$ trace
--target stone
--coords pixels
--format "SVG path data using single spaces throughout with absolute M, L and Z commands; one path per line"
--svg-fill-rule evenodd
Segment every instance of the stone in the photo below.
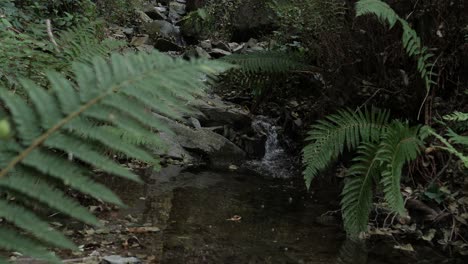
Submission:
M 168 17 L 164 14 L 164 10 L 166 10 L 165 8 L 150 6 L 149 6 L 145 8 L 144 11 L 151 19 L 156 20 L 167 20 Z
M 143 24 L 148 23 L 150 23 L 154 20 L 150 18 L 147 14 L 140 10 L 136 10 L 137 21 Z
M 156 39 L 160 37 L 169 38 L 176 38 L 174 39 L 180 38 L 180 32 L 178 28 L 169 22 L 162 20 L 156 20 L 149 23 L 147 23 L 142 26 L 142 30 L 147 34 L 153 39 Z
M 182 16 L 184 16 L 186 13 L 186 6 L 184 3 L 176 2 L 178 1 L 174 1 L 169 3 L 169 19 L 173 22 L 177 22 L 181 20 Z
M 145 34 L 140 34 L 142 35 L 134 36 L 132 39 L 130 43 L 130 45 L 138 47 L 143 45 L 148 44 L 149 39 L 149 35 Z
M 234 32 L 233 40 L 241 42 L 246 40 L 250 37 L 257 35 L 260 31 L 265 32 L 269 30 L 271 31 L 279 20 L 276 15 L 274 11 L 268 6 L 267 1 L 249 0 L 242 0 L 240 5 L 232 12 L 233 16 L 232 18 L 230 27 L 232 27 Z
M 202 127 L 199 120 L 193 117 L 190 117 L 189 119 L 191 123 L 195 129 L 201 129 Z
M 134 34 L 134 28 L 123 28 L 123 30 L 122 30 L 125 35 L 130 36 Z
M 112 256 L 107 256 L 103 258 L 101 264 L 137 264 L 142 263 L 138 258 L 132 257 L 124 257 L 116 255 L 110 255 Z
M 154 47 L 160 51 L 164 52 L 171 51 L 182 51 L 183 49 L 182 47 L 171 41 L 163 38 L 158 38 L 154 44 Z
M 212 44 L 215 48 L 223 50 L 229 52 L 231 52 L 231 50 L 230 46 L 226 43 L 221 41 L 217 41 Z
M 243 49 L 245 47 L 245 43 L 240 44 L 235 42 L 230 42 L 232 43 L 228 43 L 229 47 L 233 54 L 234 53 L 240 53 Z
M 223 126 L 227 124 L 237 129 L 240 129 L 251 126 L 252 120 L 250 112 L 248 110 L 238 107 L 237 105 L 225 102 L 218 96 L 211 96 L 213 97 L 202 100 L 196 100 L 191 102 L 191 106 L 199 110 L 203 115 L 196 117 L 202 123 L 204 127 L 214 127 Z
M 211 57 L 211 55 L 201 47 L 196 47 L 186 51 L 185 55 L 184 53 L 184 58 L 190 59 L 191 58 L 197 58 L 210 59 Z
M 199 42 L 201 43 L 199 44 L 200 46 L 201 47 L 206 50 L 211 50 L 212 48 L 212 44 L 210 40 L 204 40 Z
M 137 50 L 149 53 L 153 51 L 155 49 L 153 45 L 150 45 L 144 44 L 136 47 Z
M 209 53 L 212 57 L 216 58 L 220 58 L 226 56 L 233 54 L 232 53 L 228 51 L 223 50 L 218 48 L 216 48 L 212 49 Z
M 173 141 L 177 143 L 186 150 L 193 151 L 197 153 L 203 153 L 207 158 L 210 166 L 214 168 L 226 168 L 232 164 L 239 164 L 244 160 L 246 156 L 245 152 L 229 140 L 218 134 L 208 129 L 193 129 L 185 125 L 156 114 L 153 114 L 159 119 L 167 124 L 169 129 L 174 133 L 170 135 Z

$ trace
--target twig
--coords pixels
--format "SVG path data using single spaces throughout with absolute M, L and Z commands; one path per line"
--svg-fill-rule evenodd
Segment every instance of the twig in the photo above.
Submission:
M 51 20 L 50 19 L 46 19 L 47 33 L 51 42 L 53 43 L 55 48 L 57 52 L 61 52 L 60 51 L 59 47 L 54 37 L 52 30 Z
M 429 94 L 432 90 L 431 87 L 430 87 L 426 89 L 426 94 L 422 102 L 418 112 L 417 119 L 418 120 L 419 120 L 422 110 L 429 96 Z M 442 56 L 443 52 L 439 54 L 439 55 L 434 62 L 431 68 L 430 73 L 432 73 L 435 66 L 441 56 Z M 426 122 L 427 124 L 427 120 L 425 120 Z
M 363 107 L 373 98 L 378 94 L 378 91 L 379 93 L 382 89 L 379 88 L 378 90 L 374 92 L 375 93 L 371 95 L 362 105 L 357 108 L 356 112 L 360 110 Z

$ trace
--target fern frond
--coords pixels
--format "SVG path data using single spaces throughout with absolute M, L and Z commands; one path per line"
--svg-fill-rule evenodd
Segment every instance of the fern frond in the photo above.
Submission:
M 394 27 L 398 20 L 398 16 L 392 8 L 386 3 L 382 1 L 378 0 L 361 0 L 356 3 L 356 16 L 361 16 L 369 14 L 373 14 L 377 16 L 382 23 L 389 23 L 390 28 Z
M 468 156 L 466 156 L 461 152 L 456 149 L 449 141 L 430 128 L 427 128 L 428 132 L 435 137 L 445 145 L 445 147 L 437 147 L 444 150 L 454 155 L 460 159 L 463 163 L 466 168 L 468 168 Z M 457 135 L 457 134 L 452 131 L 452 133 L 451 134 L 449 130 L 449 137 L 456 140 L 454 141 L 457 142 L 467 146 L 466 137 L 462 137 Z
M 466 146 L 468 146 L 468 136 L 462 136 L 454 132 L 453 130 L 449 129 L 447 135 L 450 141 L 454 143 L 454 144 L 458 144 Z
M 224 57 L 220 60 L 222 60 L 235 65 L 239 65 L 241 71 L 246 72 L 251 74 L 262 73 L 266 73 L 270 74 L 275 73 L 283 73 L 296 70 L 306 70 L 311 66 L 305 65 L 307 64 L 301 62 L 300 58 L 296 55 L 283 52 L 269 51 L 265 52 L 255 52 L 247 54 L 235 54 Z
M 114 51 L 126 45 L 126 43 L 122 41 L 107 39 L 102 41 L 98 39 L 96 29 L 100 22 L 94 22 L 96 23 L 84 24 L 75 26 L 65 31 L 60 32 L 57 39 L 57 43 L 61 48 L 61 52 L 57 54 L 61 61 L 68 62 L 73 62 L 73 61 L 85 63 L 91 63 L 96 56 L 105 56 L 109 55 L 111 51 Z
M 468 113 L 460 112 L 456 111 L 452 113 L 447 115 L 443 116 L 443 119 L 448 121 L 461 122 L 468 121 Z
M 380 0 L 361 0 L 356 3 L 356 15 L 359 16 L 370 14 L 376 15 L 379 19 L 381 23 L 388 23 L 391 29 L 398 22 L 400 23 L 403 29 L 402 41 L 403 46 L 410 57 L 414 57 L 417 63 L 417 68 L 421 76 L 424 81 L 426 90 L 429 91 L 432 85 L 436 84 L 432 79 L 436 74 L 432 72 L 433 64 L 428 61 L 434 55 L 428 52 L 427 48 L 423 46 L 421 40 L 415 31 L 411 27 L 407 21 L 396 14 L 394 10 L 386 3 Z
M 307 186 L 309 187 L 313 178 L 322 170 L 334 159 L 338 157 L 344 150 L 344 146 L 347 146 L 348 150 L 353 150 L 362 142 L 376 142 L 380 137 L 380 135 L 387 125 L 389 117 L 389 111 L 373 109 L 370 111 L 367 110 L 354 112 L 350 110 L 343 110 L 335 114 L 328 116 L 323 120 L 312 126 L 311 130 L 308 132 L 308 136 L 306 140 L 310 142 L 303 150 L 303 162 L 306 167 L 304 174 Z
M 42 260 L 47 261 L 47 263 L 58 264 L 62 263 L 59 258 L 36 242 L 26 237 L 20 235 L 15 231 L 11 229 L 0 227 L 0 237 L 3 239 L 0 239 L 0 248 L 12 251 L 25 252 L 30 256 Z
M 353 164 L 348 171 L 343 190 L 341 203 L 342 207 L 342 213 L 345 229 L 349 234 L 354 235 L 367 231 L 367 227 L 370 211 L 372 207 L 372 202 L 373 194 L 372 189 L 373 187 L 372 182 L 380 175 L 381 163 L 377 154 L 379 148 L 379 144 L 373 143 L 363 143 L 358 148 L 357 157 L 353 159 Z
M 391 209 L 402 215 L 405 213 L 404 203 L 400 188 L 401 175 L 403 167 L 406 163 L 416 159 L 422 148 L 423 144 L 419 137 L 420 126 L 411 127 L 406 123 L 395 121 L 382 136 L 382 142 L 380 143 L 379 150 L 377 154 L 384 167 L 383 167 L 381 183 L 383 187 L 385 198 Z
M 182 119 L 183 113 L 192 111 L 187 105 L 187 101 L 204 94 L 204 83 L 200 77 L 205 76 L 210 78 L 219 72 L 230 67 L 226 63 L 211 61 L 186 61 L 169 57 L 157 52 L 150 54 L 142 54 L 112 55 L 109 60 L 94 57 L 89 63 L 74 63 L 73 70 L 74 81 L 69 80 L 66 76 L 53 71 L 46 74 L 51 89 L 46 90 L 32 81 L 20 78 L 22 96 L 0 89 L 0 99 L 10 114 L 15 125 L 13 138 L 0 146 L 0 188 L 16 196 L 19 201 L 35 201 L 89 224 L 99 224 L 95 217 L 73 200 L 66 196 L 60 189 L 72 188 L 97 199 L 115 204 L 122 205 L 121 200 L 106 187 L 93 181 L 89 172 L 89 167 L 95 167 L 121 177 L 138 181 L 138 177 L 107 157 L 102 150 L 115 150 L 128 156 L 153 164 L 159 162 L 140 142 L 149 142 L 155 145 L 162 145 L 157 132 L 166 129 L 151 115 L 152 111 Z M 20 208 L 0 200 L 1 213 L 9 215 L 4 217 L 13 224 L 39 239 L 36 243 L 19 236 L 16 231 L 1 229 L 0 247 L 20 251 L 31 256 L 45 259 L 50 263 L 57 263 L 58 259 L 40 246 L 39 242 L 48 242 L 61 247 L 74 247 L 55 231 L 44 233 L 46 224 L 36 220 L 41 218 L 31 211 L 24 211 L 28 219 L 17 216 L 27 208 Z M 86 166 L 68 160 L 66 153 L 73 153 L 75 158 L 90 166 Z M 130 138 L 142 137 L 147 138 L 139 142 L 121 139 L 125 134 Z M 16 239 L 4 243 L 4 237 L 16 235 Z M 30 227 L 26 226 L 33 220 L 38 223 Z
M 5 201 L 0 200 L 0 217 L 22 229 L 29 232 L 37 238 L 55 246 L 75 250 L 77 249 L 71 241 L 63 236 L 61 233 L 54 230 L 49 225 L 34 214 L 22 207 L 11 202 L 9 203 Z

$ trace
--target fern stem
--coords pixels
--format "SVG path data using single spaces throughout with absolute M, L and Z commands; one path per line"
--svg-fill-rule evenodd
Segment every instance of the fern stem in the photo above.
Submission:
M 91 100 L 76 111 L 71 113 L 59 122 L 33 141 L 31 145 L 10 161 L 6 167 L 0 171 L 0 179 L 6 176 L 10 170 L 11 170 L 19 163 L 27 157 L 32 151 L 38 147 L 48 139 L 52 134 L 56 132 L 73 119 L 78 116 L 91 107 L 98 103 L 107 96 L 112 94 L 117 91 L 123 86 L 136 81 L 143 79 L 147 75 L 149 75 L 149 73 L 141 75 L 142 77 L 131 80 L 125 81 L 99 96 Z

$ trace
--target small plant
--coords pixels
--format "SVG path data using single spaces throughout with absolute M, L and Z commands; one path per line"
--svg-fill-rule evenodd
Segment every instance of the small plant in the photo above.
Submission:
M 389 122 L 389 112 L 373 108 L 369 111 L 358 111 L 344 110 L 329 116 L 312 126 L 307 139 L 310 143 L 303 149 L 303 162 L 306 167 L 304 175 L 308 188 L 313 178 L 323 170 L 345 150 L 352 151 L 357 150 L 357 155 L 353 160 L 353 164 L 348 170 L 342 194 L 342 212 L 345 228 L 349 235 L 354 236 L 367 230 L 368 218 L 372 206 L 373 190 L 375 185 L 382 190 L 389 207 L 395 212 L 405 215 L 404 201 L 400 191 L 400 184 L 403 166 L 407 163 L 415 159 L 422 149 L 425 128 L 421 130 L 421 126 L 409 126 L 407 122 L 395 120 Z

